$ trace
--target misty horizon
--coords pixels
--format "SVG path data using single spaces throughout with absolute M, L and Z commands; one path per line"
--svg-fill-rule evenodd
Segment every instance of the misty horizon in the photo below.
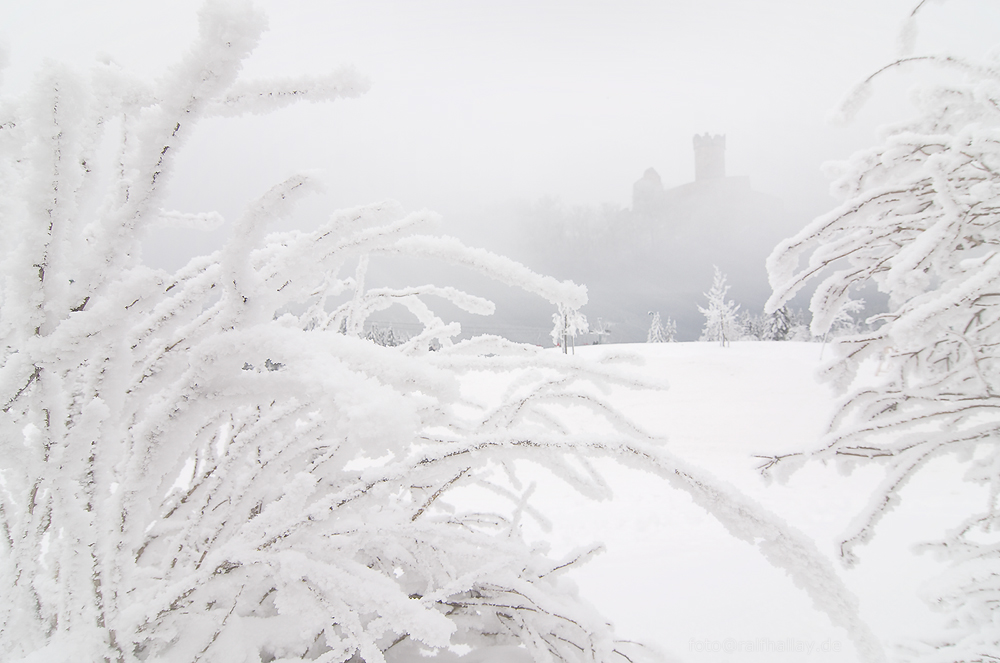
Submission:
M 832 125 L 827 118 L 854 85 L 897 56 L 899 30 L 913 3 L 896 0 L 876 6 L 858 0 L 817 7 L 773 1 L 750 6 L 719 0 L 682 6 L 636 0 L 608 6 L 589 3 L 506 3 L 503 8 L 448 1 L 423 3 L 260 2 L 270 16 L 270 27 L 241 75 L 252 78 L 321 73 L 347 64 L 373 83 L 370 91 L 357 99 L 291 108 L 274 115 L 205 121 L 179 154 L 179 177 L 169 182 L 168 205 L 183 213 L 217 211 L 228 223 L 212 232 L 157 231 L 145 242 L 147 264 L 172 270 L 194 255 L 218 248 L 247 203 L 297 170 L 319 171 L 327 192 L 306 201 L 279 229 L 316 227 L 334 210 L 391 198 L 410 210 L 431 209 L 443 215 L 443 230 L 468 242 L 524 261 L 531 268 L 587 284 L 593 297 L 584 313 L 632 329 L 620 339 L 636 340 L 640 322 L 627 320 L 607 302 L 631 289 L 633 318 L 655 310 L 682 323 L 684 339 L 693 337 L 701 295 L 710 287 L 713 264 L 729 274 L 733 298 L 747 310 L 759 310 L 768 292 L 763 262 L 772 245 L 836 205 L 821 166 L 871 144 L 878 125 L 907 116 L 909 88 L 927 72 L 899 71 L 879 81 L 873 98 L 849 125 Z M 671 248 L 667 257 L 684 270 L 633 270 L 626 255 L 608 256 L 604 263 L 618 270 L 585 268 L 602 260 L 566 261 L 557 247 L 527 243 L 525 230 L 574 219 L 601 219 L 632 210 L 633 185 L 652 167 L 667 191 L 694 181 L 693 135 L 726 135 L 726 175 L 746 178 L 750 189 L 781 204 L 768 225 L 715 227 L 719 247 L 692 244 Z M 117 0 L 86 3 L 51 0 L 12 7 L 0 32 L 7 62 L 2 82 L 7 92 L 29 92 L 31 77 L 47 57 L 86 69 L 96 62 L 154 77 L 179 58 L 195 31 L 199 0 L 182 0 L 166 11 Z M 966 0 L 955 0 L 944 10 L 928 6 L 917 40 L 918 50 L 981 53 L 999 10 Z M 550 312 L 518 311 L 505 323 L 500 314 L 484 324 L 546 327 Z M 637 281 L 663 278 L 685 301 L 635 292 Z

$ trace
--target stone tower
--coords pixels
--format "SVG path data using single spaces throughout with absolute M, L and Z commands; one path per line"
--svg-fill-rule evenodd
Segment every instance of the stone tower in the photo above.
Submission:
M 719 178 L 725 178 L 725 135 L 711 135 L 707 133 L 703 135 L 694 135 L 693 142 L 695 157 L 695 181 Z

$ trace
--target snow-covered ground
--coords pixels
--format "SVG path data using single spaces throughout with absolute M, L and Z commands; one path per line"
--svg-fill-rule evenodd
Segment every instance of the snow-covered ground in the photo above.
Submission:
M 574 495 L 554 482 L 541 481 L 537 501 L 552 518 L 556 529 L 547 535 L 558 551 L 597 540 L 606 543 L 606 552 L 584 565 L 575 576 L 582 593 L 615 623 L 620 637 L 658 645 L 670 657 L 693 663 L 725 661 L 856 661 L 853 645 L 780 570 L 774 568 L 749 545 L 734 539 L 690 499 L 652 475 L 611 465 L 602 468 L 615 491 L 614 500 L 596 503 Z M 742 490 L 812 538 L 831 559 L 836 557 L 838 537 L 865 504 L 882 475 L 879 467 L 860 467 L 850 474 L 814 462 L 792 474 L 786 484 L 766 483 L 756 470 L 759 455 L 815 448 L 820 442 L 834 403 L 834 393 L 815 378 L 823 350 L 820 344 L 746 342 L 722 348 L 713 343 L 648 344 L 623 346 L 646 359 L 642 371 L 668 379 L 670 388 L 660 392 L 616 391 L 613 402 L 652 432 L 668 436 L 671 451 Z M 882 521 L 872 542 L 857 549 L 861 563 L 851 569 L 835 564 L 860 601 L 862 616 L 888 647 L 904 638 L 925 636 L 942 627 L 946 617 L 930 610 L 921 598 L 921 588 L 943 569 L 929 554 L 914 554 L 912 544 L 937 537 L 966 510 L 977 491 L 962 482 L 958 464 L 947 458 L 925 469 L 903 492 L 902 504 Z M 593 356 L 624 350 L 622 345 L 577 348 L 578 355 Z

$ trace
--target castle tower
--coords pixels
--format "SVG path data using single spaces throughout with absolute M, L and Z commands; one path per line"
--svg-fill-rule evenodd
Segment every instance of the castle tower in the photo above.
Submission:
M 725 135 L 711 135 L 707 133 L 703 135 L 694 135 L 693 142 L 695 157 L 695 181 L 725 177 Z

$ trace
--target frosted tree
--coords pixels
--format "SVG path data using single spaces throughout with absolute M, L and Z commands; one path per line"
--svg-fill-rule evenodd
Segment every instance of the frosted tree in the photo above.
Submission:
M 705 293 L 708 303 L 707 307 L 703 308 L 699 306 L 699 311 L 707 318 L 699 341 L 718 341 L 722 347 L 728 345 L 733 338 L 738 336 L 739 326 L 737 316 L 739 306 L 732 301 L 726 299 L 729 287 L 726 282 L 726 277 L 716 265 L 714 269 L 713 285 L 709 292 Z
M 676 322 L 673 318 L 669 317 L 667 319 L 663 324 L 664 334 L 666 342 L 675 342 L 677 330 Z
M 568 353 L 571 344 L 575 349 L 575 341 L 576 337 L 589 331 L 589 325 L 585 315 L 576 310 L 572 310 L 566 307 L 560 307 L 559 312 L 552 314 L 553 326 L 551 337 L 555 345 L 562 347 L 564 354 Z
M 767 331 L 766 316 L 754 314 L 747 310 L 739 311 L 736 317 L 736 328 L 737 332 L 736 336 L 741 340 L 767 340 Z
M 407 340 L 404 335 L 395 331 L 391 325 L 386 325 L 372 324 L 364 337 L 368 340 L 382 346 L 394 347 L 403 343 Z
M 764 325 L 765 336 L 763 340 L 770 340 L 779 341 L 790 340 L 794 332 L 794 326 L 792 315 L 787 306 L 781 306 L 769 313 L 765 312 L 764 315 L 765 320 Z
M 651 322 L 647 337 L 647 343 L 653 343 L 674 342 L 676 335 L 676 322 L 668 317 L 666 323 L 663 323 L 659 313 L 650 311 Z
M 968 465 L 967 480 L 989 487 L 983 510 L 967 515 L 946 538 L 931 546 L 955 565 L 948 586 L 935 601 L 954 616 L 954 631 L 926 646 L 927 661 L 993 661 L 1000 655 L 1000 443 L 1000 167 L 1000 71 L 995 62 L 980 63 L 949 56 L 902 57 L 868 79 L 844 106 L 849 112 L 879 77 L 901 66 L 935 67 L 952 74 L 950 83 L 923 86 L 918 97 L 919 116 L 887 129 L 881 143 L 843 162 L 833 187 L 844 202 L 777 247 L 767 262 L 774 293 L 767 306 L 775 311 L 809 281 L 819 281 L 811 301 L 813 335 L 825 335 L 856 303 L 850 293 L 869 280 L 889 296 L 889 311 L 873 320 L 874 329 L 835 338 L 836 359 L 825 368 L 827 377 L 844 391 L 827 444 L 812 455 L 885 464 L 885 480 L 842 543 L 843 557 L 853 562 L 855 547 L 871 537 L 880 518 L 898 501 L 899 489 L 920 469 L 940 456 L 952 453 Z M 878 365 L 878 371 L 859 371 L 868 361 Z
M 589 497 L 609 496 L 591 460 L 608 456 L 664 477 L 782 569 L 852 638 L 864 661 L 883 661 L 877 641 L 857 616 L 856 602 L 812 544 L 743 496 L 673 457 L 661 444 L 595 395 L 615 387 L 645 388 L 615 354 L 596 364 L 487 335 L 455 343 L 460 328 L 437 317 L 430 303 L 442 298 L 470 312 L 491 313 L 492 303 L 454 288 L 430 285 L 370 288 L 364 284 L 369 257 L 406 255 L 462 265 L 538 295 L 568 316 L 586 303 L 583 287 L 541 276 L 508 259 L 427 233 L 436 216 L 385 202 L 337 212 L 315 231 L 265 235 L 266 226 L 315 185 L 306 176 L 292 176 L 249 204 L 223 248 L 170 273 L 143 265 L 141 236 L 153 223 L 215 224 L 218 214 L 182 214 L 161 208 L 183 141 L 202 118 L 273 110 L 298 99 L 327 100 L 358 95 L 366 84 L 348 69 L 322 79 L 241 80 L 239 68 L 264 31 L 265 19 L 248 5 L 212 2 L 201 11 L 199 39 L 177 65 L 151 83 L 104 66 L 86 75 L 50 64 L 29 96 L 0 104 L 0 214 L 5 236 L 0 263 L 0 512 L 0 659 L 21 662 L 386 661 L 454 660 L 456 645 L 471 649 L 470 660 L 626 661 L 626 649 L 563 575 L 595 551 L 586 548 L 556 560 L 521 535 L 523 518 L 546 522 L 519 476 L 520 461 L 531 458 Z M 400 345 L 386 348 L 362 337 L 367 316 L 395 304 L 411 312 L 422 329 Z M 498 388 L 492 397 L 473 387 L 486 374 Z

